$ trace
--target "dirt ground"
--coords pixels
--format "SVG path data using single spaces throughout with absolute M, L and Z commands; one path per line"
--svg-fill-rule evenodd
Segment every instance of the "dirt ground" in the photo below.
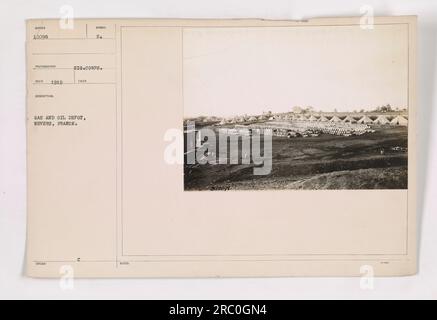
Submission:
M 184 165 L 184 176 L 185 190 L 253 190 L 276 189 L 407 189 L 407 128 L 399 126 L 394 127 L 388 125 L 375 127 L 376 132 L 357 136 L 346 137 L 323 134 L 318 137 L 294 138 L 273 137 L 272 146 L 272 170 L 269 175 L 257 176 L 253 174 L 253 164 L 248 165 L 238 164 L 234 165 L 228 164 Z

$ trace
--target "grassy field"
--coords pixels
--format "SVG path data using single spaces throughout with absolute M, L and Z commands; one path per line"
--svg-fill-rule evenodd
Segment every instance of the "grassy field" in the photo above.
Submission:
M 238 164 L 234 165 L 185 165 L 184 170 L 184 176 L 185 190 L 251 190 L 274 189 L 401 189 L 407 188 L 407 127 L 379 126 L 374 133 L 348 137 L 323 134 L 318 137 L 294 138 L 290 139 L 279 137 L 273 137 L 272 146 L 272 170 L 270 174 L 265 176 L 253 176 L 253 165 Z

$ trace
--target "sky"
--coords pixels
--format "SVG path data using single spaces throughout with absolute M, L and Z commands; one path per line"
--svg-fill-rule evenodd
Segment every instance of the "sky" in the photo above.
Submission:
M 408 34 L 407 25 L 378 25 L 372 30 L 365 30 L 357 26 L 260 27 L 252 28 L 184 28 L 183 72 L 184 76 L 184 117 L 205 116 L 226 116 L 260 114 L 264 111 L 281 112 L 291 111 L 294 106 L 311 106 L 317 111 L 335 111 L 371 110 L 379 106 L 389 104 L 393 107 L 407 108 L 408 92 Z

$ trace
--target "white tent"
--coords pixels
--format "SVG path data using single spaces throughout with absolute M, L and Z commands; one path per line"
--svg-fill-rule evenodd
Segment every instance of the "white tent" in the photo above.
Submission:
M 250 121 L 256 121 L 257 119 L 257 118 L 253 116 L 248 119 Z
M 402 116 L 399 116 L 395 117 L 395 118 L 391 120 L 390 124 L 406 126 L 408 125 L 408 120 Z
M 335 116 L 334 116 L 329 120 L 332 122 L 341 122 L 341 119 L 339 117 Z
M 358 123 L 363 123 L 365 124 L 374 122 L 366 115 L 364 116 L 360 119 L 359 118 Z
M 312 115 L 311 115 L 308 120 L 311 121 L 317 121 L 317 118 Z
M 385 116 L 381 115 L 377 117 L 378 118 L 374 120 L 374 123 L 377 124 L 385 124 L 389 123 L 389 121 Z
M 344 120 L 343 118 L 343 122 L 357 123 L 356 122 L 356 120 L 350 116 L 348 114 Z

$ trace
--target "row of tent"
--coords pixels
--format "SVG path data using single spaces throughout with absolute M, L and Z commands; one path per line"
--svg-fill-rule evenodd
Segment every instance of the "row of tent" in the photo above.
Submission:
M 359 120 L 357 120 L 349 115 L 342 119 L 338 118 L 340 117 L 334 115 L 333 117 L 329 119 L 323 115 L 318 118 L 312 115 L 308 118 L 302 116 L 293 118 L 293 120 L 315 121 L 322 122 L 339 122 L 348 123 L 371 124 L 387 124 L 404 125 L 408 125 L 408 121 L 405 117 L 401 116 L 397 116 L 390 121 L 386 116 L 382 115 L 378 116 L 374 121 L 366 115 L 362 116 Z

